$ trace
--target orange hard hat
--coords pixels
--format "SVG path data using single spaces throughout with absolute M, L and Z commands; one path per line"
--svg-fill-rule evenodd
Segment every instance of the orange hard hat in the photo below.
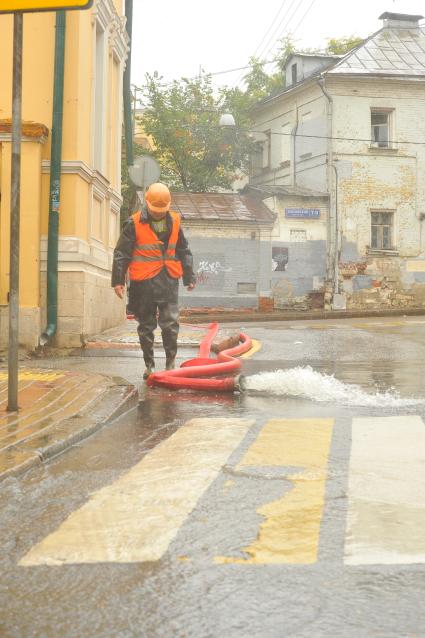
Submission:
M 152 183 L 149 187 L 145 195 L 145 199 L 149 210 L 153 212 L 161 213 L 169 210 L 171 202 L 171 196 L 170 192 L 168 188 L 165 184 L 159 183 Z

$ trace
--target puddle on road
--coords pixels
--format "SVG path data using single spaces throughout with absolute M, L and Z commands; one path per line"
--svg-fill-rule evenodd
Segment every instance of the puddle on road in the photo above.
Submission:
M 258 392 L 278 396 L 298 397 L 305 398 L 318 402 L 330 402 L 342 405 L 381 407 L 404 407 L 423 404 L 424 400 L 412 398 L 403 398 L 394 390 L 387 390 L 383 392 L 367 393 L 360 386 L 353 384 L 347 384 L 340 381 L 333 376 L 315 371 L 311 366 L 305 366 L 271 372 L 265 372 L 245 377 L 244 382 L 244 389 L 248 392 Z

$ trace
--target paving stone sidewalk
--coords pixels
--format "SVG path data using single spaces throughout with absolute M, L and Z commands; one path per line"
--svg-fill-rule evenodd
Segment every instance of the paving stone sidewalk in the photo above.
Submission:
M 85 347 L 88 349 L 105 349 L 140 350 L 139 341 L 137 331 L 137 322 L 134 320 L 127 320 L 126 322 L 117 327 L 108 330 L 87 340 Z M 181 324 L 179 333 L 178 342 L 179 347 L 190 346 L 197 347 L 208 331 L 207 327 L 196 325 L 196 326 Z M 162 345 L 161 333 L 160 329 L 155 330 L 155 344 Z
M 62 359 L 59 370 L 53 364 L 54 359 L 46 359 L 43 369 L 37 366 L 43 361 L 21 364 L 19 375 L 19 402 L 20 410 L 16 413 L 7 413 L 7 369 L 0 367 L 0 481 L 9 476 L 19 474 L 34 466 L 43 462 L 93 433 L 103 425 L 117 416 L 138 399 L 136 388 L 127 381 L 116 377 L 76 369 L 70 364 L 71 371 L 66 369 L 73 360 L 73 356 Z M 83 348 L 70 353 L 84 358 L 84 352 L 105 356 L 108 361 L 107 369 L 113 374 L 114 364 L 110 365 L 110 357 L 123 351 L 120 356 L 136 356 L 128 350 L 140 351 L 136 321 L 128 320 L 121 325 L 90 338 Z M 180 355 L 187 358 L 192 349 L 196 351 L 208 330 L 207 324 L 194 326 L 182 324 L 178 340 Z M 162 350 L 161 332 L 157 329 L 155 339 L 160 354 Z M 217 337 L 218 341 L 228 338 L 228 331 L 222 329 Z
M 122 379 L 96 374 L 75 371 L 20 368 L 18 383 L 20 408 L 18 412 L 7 412 L 7 371 L 0 368 L 0 480 L 12 475 L 19 474 L 59 453 L 74 443 L 88 436 L 126 409 L 137 396 L 135 388 Z

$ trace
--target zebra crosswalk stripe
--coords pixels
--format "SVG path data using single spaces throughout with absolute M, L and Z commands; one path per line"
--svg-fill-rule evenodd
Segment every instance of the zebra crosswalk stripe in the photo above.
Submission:
M 235 418 L 198 418 L 186 423 L 169 438 L 157 446 L 127 473 L 112 484 L 101 489 L 93 495 L 87 503 L 68 517 L 59 528 L 31 549 L 19 562 L 22 566 L 104 562 L 132 562 L 155 561 L 161 558 L 202 495 L 216 477 L 232 452 L 238 446 L 253 423 L 251 419 Z
M 352 445 L 349 471 L 348 514 L 344 562 L 348 565 L 425 563 L 425 476 L 424 471 L 425 449 L 425 426 L 420 416 L 402 416 L 372 417 L 354 418 L 352 426 Z

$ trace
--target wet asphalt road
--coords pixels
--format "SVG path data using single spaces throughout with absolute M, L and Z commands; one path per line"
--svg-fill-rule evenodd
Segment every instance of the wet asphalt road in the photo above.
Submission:
M 258 324 L 244 326 L 246 332 L 263 343 L 260 351 L 242 364 L 245 374 L 309 366 L 346 384 L 358 384 L 367 394 L 390 391 L 387 403 L 357 405 L 335 389 L 335 398 L 259 394 L 212 396 L 156 390 L 142 391 L 140 404 L 111 425 L 43 467 L 0 485 L 1 578 L 0 583 L 0 636 L 18 638 L 194 637 L 199 638 L 371 636 L 402 637 L 425 636 L 425 555 L 421 530 L 425 522 L 424 475 L 408 470 L 425 463 L 420 427 L 425 414 L 425 318 L 413 318 Z M 140 384 L 141 360 L 134 356 L 97 357 L 66 360 L 67 367 L 112 372 Z M 394 433 L 400 425 L 398 470 L 393 450 L 375 423 Z M 365 516 L 359 505 L 358 491 L 368 488 L 373 509 Z M 391 470 L 390 494 L 398 494 L 397 477 L 403 488 L 393 501 L 385 502 Z M 366 422 L 375 439 L 365 441 L 360 426 Z M 364 458 L 367 462 L 366 488 L 357 482 L 364 477 Z M 194 353 L 188 349 L 179 353 L 189 359 Z M 376 461 L 367 457 L 371 449 L 376 450 Z M 392 401 L 396 391 L 405 404 Z M 384 501 L 385 513 L 374 516 Z M 181 463 L 181 476 L 171 473 Z M 239 427 L 240 438 L 229 441 Z M 294 394 L 299 386 L 288 380 Z M 159 515 L 165 501 L 165 516 Z

